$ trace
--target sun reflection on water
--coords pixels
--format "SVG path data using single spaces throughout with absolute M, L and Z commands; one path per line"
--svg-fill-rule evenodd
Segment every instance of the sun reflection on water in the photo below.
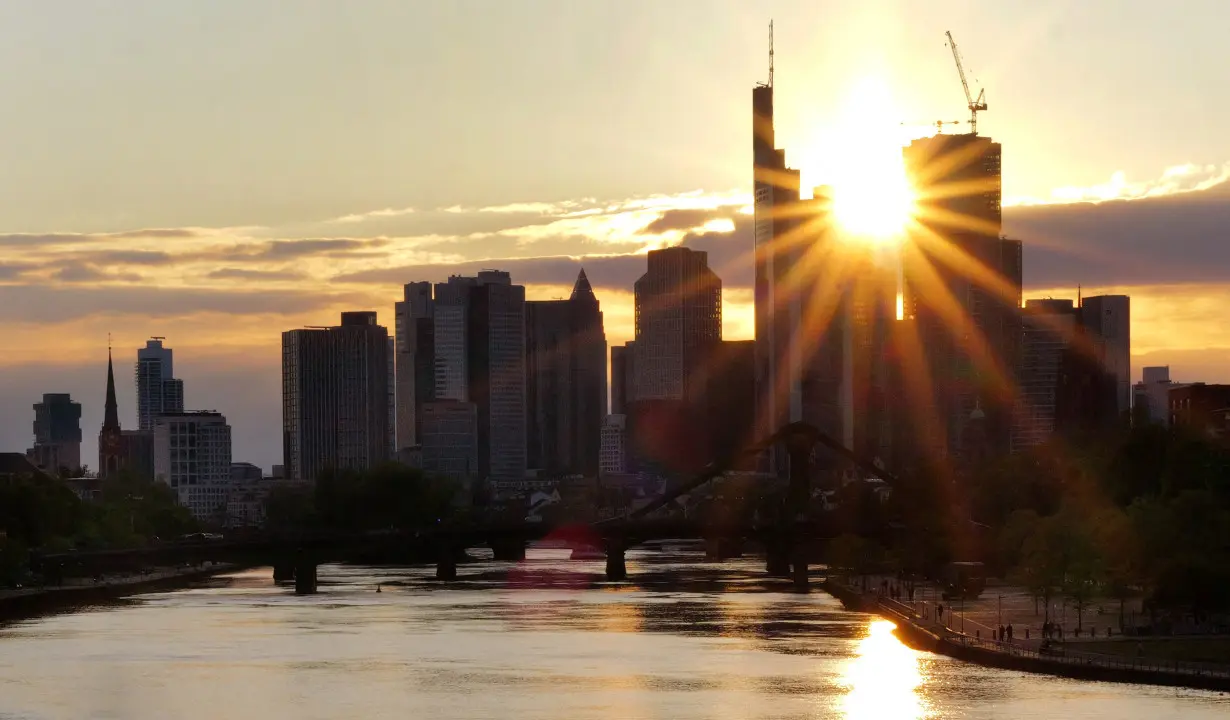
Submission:
M 844 671 L 840 683 L 846 692 L 839 705 L 845 718 L 852 720 L 892 718 L 896 720 L 919 720 L 933 716 L 922 692 L 926 679 L 920 666 L 920 654 L 902 643 L 893 633 L 895 624 L 881 620 L 870 623 L 868 636 L 860 641 L 854 658 Z

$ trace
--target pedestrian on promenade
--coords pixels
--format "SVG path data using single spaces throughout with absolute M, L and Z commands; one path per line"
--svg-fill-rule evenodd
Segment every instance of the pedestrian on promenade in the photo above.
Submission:
M 996 632 L 996 641 L 1003 642 L 1005 635 L 1005 628 L 1003 625 L 999 625 Z
M 1006 626 L 1007 640 L 1012 643 L 1013 637 L 1013 627 L 1011 623 Z

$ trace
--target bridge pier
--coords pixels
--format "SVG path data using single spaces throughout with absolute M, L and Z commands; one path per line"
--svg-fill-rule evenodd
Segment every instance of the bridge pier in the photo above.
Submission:
M 275 583 L 280 584 L 290 582 L 295 579 L 295 564 L 293 559 L 280 558 L 273 563 L 273 579 Z
M 442 551 L 437 559 L 436 572 L 436 580 L 451 581 L 457 579 L 457 563 L 455 554 L 449 550 Z
M 606 580 L 614 582 L 620 582 L 627 579 L 626 550 L 622 545 L 616 544 L 610 544 L 606 550 Z
M 296 595 L 304 595 L 316 593 L 318 589 L 317 574 L 317 564 L 313 561 L 300 556 L 294 566 L 293 571 Z
M 492 541 L 489 543 L 493 552 L 494 560 L 500 562 L 520 562 L 525 560 L 526 556 L 526 544 L 523 540 L 518 539 L 514 540 L 502 540 Z
M 728 537 L 711 537 L 705 539 L 706 560 L 721 561 L 743 557 L 743 544 L 740 539 Z

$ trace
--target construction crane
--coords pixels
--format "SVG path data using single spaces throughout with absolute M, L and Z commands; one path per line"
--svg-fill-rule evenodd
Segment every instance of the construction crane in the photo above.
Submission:
M 970 125 L 972 134 L 977 135 L 977 113 L 989 109 L 985 100 L 985 90 L 981 88 L 976 99 L 972 96 L 967 80 L 965 72 L 957 46 L 950 30 L 945 32 L 955 63 L 957 67 L 967 101 L 967 106 L 971 113 Z

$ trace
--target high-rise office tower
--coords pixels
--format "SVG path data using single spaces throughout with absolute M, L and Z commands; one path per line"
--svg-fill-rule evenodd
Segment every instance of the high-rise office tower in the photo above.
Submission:
M 450 276 L 446 283 L 437 283 L 434 287 L 435 296 L 433 329 L 434 335 L 434 393 L 436 399 L 468 401 L 468 362 L 470 329 L 468 324 L 469 310 L 473 289 L 478 286 L 476 277 Z
M 179 503 L 187 508 L 196 519 L 226 522 L 225 510 L 229 492 L 232 486 L 232 446 L 231 429 L 224 416 L 215 412 L 189 412 L 172 414 L 163 414 L 155 418 L 153 432 L 153 461 L 155 478 L 171 487 L 176 493 Z
M 917 220 L 903 250 L 904 314 L 922 352 L 922 358 L 902 358 L 920 364 L 916 377 L 925 373 L 931 389 L 922 409 L 929 418 L 929 453 L 961 456 L 964 432 L 973 414 L 981 418 L 980 442 L 990 452 L 1006 452 L 1010 446 L 1014 398 L 1020 362 L 1021 242 L 1001 238 L 1001 146 L 990 139 L 971 134 L 939 135 L 913 141 L 903 152 L 907 172 L 917 196 Z
M 388 458 L 388 332 L 378 324 L 376 312 L 343 312 L 339 326 L 307 328 L 284 332 L 282 365 L 283 395 L 284 463 L 290 478 L 314 481 L 324 469 L 368 469 Z
M 581 269 L 569 299 L 563 300 L 531 301 L 526 303 L 526 353 L 528 466 L 553 473 L 580 474 L 592 477 L 598 474 L 602 420 L 606 413 L 606 345 L 599 303 L 585 274 Z
M 721 339 L 721 281 L 708 266 L 707 253 L 682 247 L 649 251 L 647 272 L 635 282 L 635 380 L 637 400 L 658 399 L 686 399 L 699 390 L 692 385 L 700 380 L 698 370 L 702 369 Z
M 82 438 L 80 426 L 81 404 L 74 402 L 69 394 L 55 393 L 42 395 L 42 402 L 32 405 L 36 416 L 33 423 L 34 445 L 26 454 L 29 459 L 46 472 L 56 474 L 63 469 L 75 473 L 81 466 L 80 446 Z
M 624 346 L 611 346 L 610 357 L 611 391 L 610 410 L 612 414 L 623 414 L 629 399 L 629 365 L 634 344 L 627 342 Z
M 135 368 L 139 430 L 148 431 L 152 429 L 154 420 L 158 415 L 180 413 L 184 408 L 183 381 L 173 377 L 173 351 L 163 346 L 163 337 L 154 337 L 147 341 L 146 346 L 138 350 L 137 360 Z
M 1078 318 L 1076 309 L 1072 300 L 1042 299 L 1026 301 L 1023 319 L 1023 347 L 1019 399 L 1017 405 L 1013 441 L 1013 451 L 1041 444 L 1047 440 L 1055 430 L 1057 396 L 1065 352 L 1072 346 L 1077 330 Z
M 849 349 L 843 352 L 842 419 L 843 437 L 848 447 L 866 458 L 888 462 L 892 454 L 893 430 L 892 413 L 900 411 L 900 399 L 894 396 L 892 388 L 893 369 L 890 364 L 892 337 L 897 320 L 897 296 L 899 273 L 897 264 L 869 249 L 846 248 L 851 257 L 850 286 L 847 293 L 849 312 Z
M 792 342 L 795 329 L 799 327 L 803 310 L 802 284 L 791 277 L 791 268 L 801 268 L 799 260 L 807 244 L 801 240 L 800 172 L 786 166 L 785 150 L 775 147 L 774 90 L 771 71 L 770 80 L 753 88 L 752 109 L 754 188 L 754 310 L 757 436 L 765 437 L 802 414 L 802 388 L 800 380 L 800 358 L 791 351 L 799 347 Z
M 1125 417 L 1131 408 L 1130 325 L 1130 297 L 1125 295 L 1086 296 L 1082 301 L 1080 310 L 1083 324 L 1089 332 L 1104 367 L 1115 379 L 1117 412 Z
M 404 285 L 403 301 L 396 303 L 396 445 L 398 450 L 421 444 L 420 432 L 422 405 L 436 398 L 435 322 L 432 284 L 427 282 L 415 282 Z
M 478 273 L 470 290 L 466 321 L 467 329 L 465 363 L 466 399 L 477 406 L 479 476 L 495 482 L 524 480 L 527 464 L 525 342 L 525 287 L 511 284 L 509 273 L 486 269 Z M 444 334 L 439 323 L 442 306 L 437 285 L 437 359 Z

